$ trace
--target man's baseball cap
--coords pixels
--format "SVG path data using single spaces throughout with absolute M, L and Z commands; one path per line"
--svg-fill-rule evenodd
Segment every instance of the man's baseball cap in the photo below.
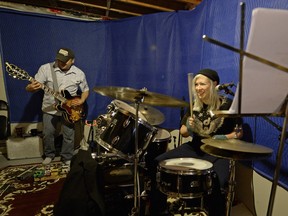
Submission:
M 75 57 L 74 53 L 71 49 L 67 48 L 61 48 L 57 51 L 56 58 L 56 59 L 61 61 L 65 63 L 69 60 L 72 59 L 76 58 Z

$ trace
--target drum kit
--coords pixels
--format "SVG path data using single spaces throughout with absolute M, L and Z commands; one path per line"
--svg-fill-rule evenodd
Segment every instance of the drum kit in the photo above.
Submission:
M 140 200 L 142 195 L 139 190 L 139 178 L 138 167 L 145 167 L 145 161 L 151 161 L 156 157 L 167 150 L 168 143 L 171 141 L 171 135 L 167 130 L 156 127 L 165 121 L 164 115 L 152 106 L 181 107 L 188 107 L 189 103 L 172 97 L 156 93 L 150 92 L 145 88 L 140 90 L 124 87 L 96 87 L 92 90 L 101 95 L 110 97 L 114 99 L 107 107 L 107 113 L 97 118 L 97 126 L 95 138 L 97 143 L 111 154 L 123 159 L 133 165 L 133 196 L 134 204 L 130 215 L 140 215 Z M 177 158 L 163 161 L 157 166 L 161 176 L 159 183 L 160 191 L 172 197 L 189 198 L 201 197 L 205 193 L 209 193 L 212 187 L 212 181 L 213 165 L 209 162 L 204 160 L 189 158 Z M 259 159 L 270 156 L 273 151 L 269 148 L 235 139 L 223 140 L 204 139 L 201 149 L 205 152 L 216 157 L 228 159 L 230 162 L 230 171 L 229 188 L 226 207 L 226 215 L 229 216 L 234 196 L 235 172 L 235 160 L 250 160 Z M 145 157 L 144 165 L 140 162 Z
M 107 107 L 107 113 L 98 117 L 96 121 L 97 122 L 97 126 L 95 138 L 96 142 L 111 154 L 123 159 L 133 164 L 134 168 L 133 172 L 134 178 L 134 192 L 133 196 L 134 200 L 134 207 L 132 208 L 131 215 L 138 215 L 140 202 L 139 183 L 138 166 L 142 167 L 141 159 L 143 161 L 145 167 L 145 161 L 151 161 L 158 155 L 165 152 L 167 149 L 168 144 L 171 140 L 171 135 L 167 130 L 155 127 L 165 122 L 165 117 L 160 111 L 152 106 L 181 107 L 186 107 L 190 106 L 187 102 L 161 94 L 150 92 L 145 88 L 139 90 L 125 87 L 96 87 L 92 90 L 101 95 L 110 97 L 114 99 Z

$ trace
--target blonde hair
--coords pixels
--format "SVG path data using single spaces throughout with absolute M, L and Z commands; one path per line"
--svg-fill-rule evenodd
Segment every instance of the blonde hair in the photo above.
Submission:
M 220 106 L 221 102 L 220 101 L 220 97 L 214 85 L 214 81 L 205 76 L 201 74 L 197 74 L 193 79 L 192 84 L 192 91 L 194 94 L 194 99 L 193 110 L 196 111 L 200 111 L 203 107 L 203 103 L 198 96 L 195 89 L 195 83 L 197 79 L 201 76 L 208 78 L 208 79 L 210 83 L 210 87 L 209 92 L 210 92 L 209 97 L 209 104 L 207 104 L 208 106 L 208 111 L 218 110 Z

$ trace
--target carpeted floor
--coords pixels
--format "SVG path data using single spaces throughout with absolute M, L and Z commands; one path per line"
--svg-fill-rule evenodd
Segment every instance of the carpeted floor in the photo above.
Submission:
M 46 166 L 46 170 L 41 164 L 33 164 L 39 161 L 30 162 L 30 165 L 8 166 L 0 169 L 0 216 L 53 216 L 53 209 L 60 196 L 60 193 L 64 185 L 64 181 L 69 179 L 65 177 L 67 173 L 67 167 L 62 166 L 61 162 L 55 162 L 50 166 Z M 126 168 L 119 167 L 113 168 L 109 165 L 105 170 L 105 175 L 108 175 L 109 184 L 105 185 L 110 187 L 105 189 L 105 200 L 107 215 L 112 216 L 116 215 L 121 216 L 125 216 L 130 215 L 133 205 L 133 199 L 129 196 L 133 195 L 133 186 L 125 187 L 120 187 L 119 180 L 125 180 L 124 182 L 130 182 L 131 178 L 129 174 L 129 181 L 125 178 L 122 178 L 127 172 Z M 246 208 L 244 205 L 238 205 L 237 208 L 232 208 L 231 216 L 246 215 L 252 215 Z M 141 212 L 145 212 L 146 205 L 146 201 L 141 199 Z M 170 207 L 177 207 L 178 202 L 169 201 L 173 203 Z M 113 187 L 115 182 L 117 178 L 117 187 Z M 125 198 L 130 197 L 130 200 Z M 4 163 L 0 162 L 2 166 Z M 180 215 L 175 213 L 174 215 Z
M 57 201 L 67 173 L 67 167 L 63 167 L 61 163 L 52 163 L 51 165 L 45 167 L 40 164 L 34 164 L 18 166 L 9 166 L 0 170 L 0 216 L 39 216 L 53 215 L 53 209 L 54 205 Z

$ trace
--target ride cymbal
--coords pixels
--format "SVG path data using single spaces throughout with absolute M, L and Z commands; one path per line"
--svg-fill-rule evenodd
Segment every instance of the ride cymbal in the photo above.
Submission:
M 118 87 L 110 86 L 104 87 L 106 86 L 102 87 L 94 87 L 93 90 L 101 95 L 106 96 L 107 96 L 121 100 L 132 102 L 135 102 L 135 100 L 139 100 L 144 104 L 155 106 L 159 106 L 178 107 L 188 107 L 189 103 L 185 102 L 185 101 L 168 96 L 161 94 L 150 92 L 145 89 L 143 89 L 139 90 L 127 87 Z
M 261 159 L 265 157 L 271 156 L 273 152 L 273 150 L 267 147 L 243 141 L 236 139 L 221 140 L 213 139 L 202 139 L 201 141 L 206 144 L 201 146 L 201 149 L 205 152 L 214 156 L 219 157 L 237 160 L 246 160 Z

